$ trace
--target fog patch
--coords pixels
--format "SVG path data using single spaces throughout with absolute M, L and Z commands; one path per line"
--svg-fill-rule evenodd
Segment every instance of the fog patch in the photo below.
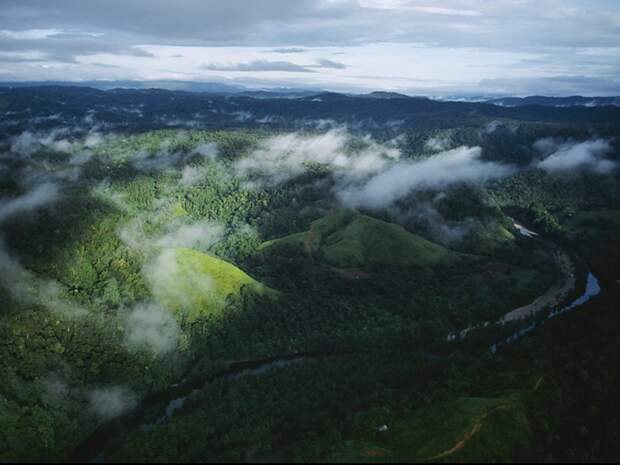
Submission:
M 137 396 L 128 388 L 123 386 L 108 387 L 95 389 L 89 395 L 90 411 L 94 413 L 100 421 L 105 422 L 114 419 L 135 408 L 138 402 Z
M 195 295 L 208 295 L 213 293 L 215 289 L 215 283 L 212 278 L 204 273 L 182 273 L 177 257 L 177 249 L 165 249 L 150 262 L 143 267 L 143 274 L 152 292 L 160 300 L 168 302 L 174 302 L 176 307 L 186 308 L 195 304 Z M 183 279 L 181 284 L 179 281 L 181 274 Z
M 232 116 L 234 116 L 234 120 L 237 122 L 246 122 L 252 120 L 253 116 L 252 112 L 246 111 L 235 111 L 229 114 Z
M 211 142 L 202 144 L 189 151 L 174 147 L 174 140 L 164 140 L 160 145 L 159 150 L 153 153 L 145 150 L 140 150 L 132 157 L 130 162 L 134 168 L 140 171 L 161 171 L 173 167 L 185 164 L 193 158 L 199 156 L 207 160 L 213 160 L 217 156 L 218 150 L 218 144 Z
M 174 317 L 165 309 L 158 305 L 151 303 L 135 305 L 129 312 L 124 319 L 125 334 L 125 342 L 128 347 L 133 350 L 145 350 L 160 356 L 173 350 L 177 347 L 181 331 Z
M 376 209 L 389 206 L 416 190 L 429 189 L 440 189 L 456 182 L 481 182 L 513 174 L 515 167 L 481 159 L 482 151 L 480 147 L 463 146 L 449 150 L 443 150 L 428 158 L 415 160 L 403 159 L 399 148 L 400 138 L 393 139 L 386 143 L 378 143 L 369 136 L 354 137 L 341 127 L 316 135 L 297 133 L 274 136 L 260 142 L 257 148 L 248 156 L 237 161 L 235 167 L 238 175 L 246 178 L 245 185 L 256 185 L 267 181 L 271 184 L 286 182 L 313 169 L 324 170 L 333 178 L 333 192 L 338 200 L 347 207 L 363 207 Z M 446 137 L 435 137 L 427 140 L 426 149 L 435 152 L 449 146 L 452 141 Z
M 14 139 L 11 145 L 11 152 L 25 156 L 30 156 L 40 150 L 45 149 L 52 150 L 56 152 L 62 152 L 69 153 L 73 149 L 74 144 L 62 136 L 67 135 L 68 129 L 56 129 L 48 133 L 25 131 Z
M 54 202 L 59 198 L 59 191 L 58 186 L 50 182 L 46 182 L 21 196 L 8 200 L 4 199 L 0 201 L 0 223 L 11 217 L 19 214 L 31 212 Z
M 97 132 L 90 132 L 86 137 L 84 141 L 84 146 L 87 148 L 93 148 L 97 146 L 102 144 L 105 140 L 101 133 Z
M 33 296 L 34 298 L 30 282 L 31 278 L 30 273 L 24 269 L 18 259 L 9 254 L 5 247 L 3 240 L 0 237 L 0 282 L 16 300 L 23 302 L 29 302 Z
M 72 156 L 69 162 L 69 164 L 76 166 L 82 166 L 88 162 L 92 157 L 92 152 L 88 151 L 84 151 L 76 154 Z
M 613 150 L 609 140 L 601 139 L 594 139 L 582 142 L 570 141 L 563 141 L 551 138 L 546 138 L 535 141 L 534 148 L 543 156 L 542 160 L 537 162 L 535 166 L 550 172 L 565 171 L 577 168 L 582 168 L 597 174 L 608 174 L 618 166 L 618 162 L 606 158 Z
M 283 119 L 282 117 L 275 115 L 266 115 L 266 116 L 259 118 L 255 120 L 257 123 L 264 124 L 269 124 L 278 123 L 282 121 Z
M 430 151 L 435 152 L 441 152 L 449 149 L 451 145 L 451 140 L 447 137 L 434 136 L 428 139 L 425 144 L 425 148 Z
M 519 128 L 519 126 L 512 122 L 508 122 L 502 121 L 494 120 L 489 123 L 482 128 L 482 134 L 489 135 L 497 133 L 506 133 L 515 134 Z
M 170 231 L 153 242 L 154 246 L 166 248 L 192 248 L 204 251 L 208 250 L 211 246 L 223 239 L 225 231 L 225 229 L 221 224 L 211 221 L 201 221 L 191 224 L 183 224 L 179 226 L 172 226 Z
M 360 185 L 353 185 L 337 192 L 339 199 L 346 205 L 352 207 L 364 207 L 376 209 L 386 207 L 417 190 L 433 188 L 442 188 L 456 182 L 482 182 L 492 179 L 507 176 L 514 172 L 514 167 L 493 162 L 480 160 L 481 154 L 481 147 L 462 147 L 442 152 L 426 159 L 413 161 L 405 160 L 394 164 L 386 170 L 371 177 L 364 183 Z
M 96 196 L 108 201 L 120 210 L 127 212 L 129 211 L 129 207 L 126 199 L 126 195 L 112 188 L 111 183 L 109 179 L 105 179 L 96 184 L 92 189 L 92 193 Z
M 189 222 L 185 219 L 177 219 L 167 224 L 164 232 L 149 237 L 145 230 L 145 221 L 141 218 L 135 218 L 119 230 L 119 236 L 129 247 L 139 250 L 145 257 L 145 263 L 142 267 L 142 274 L 153 296 L 160 302 L 169 303 L 173 302 L 175 309 L 179 307 L 186 308 L 194 304 L 196 295 L 205 295 L 213 293 L 215 286 L 214 280 L 199 269 L 193 272 L 183 269 L 177 259 L 177 251 L 181 249 L 190 249 L 206 252 L 225 238 L 227 230 L 222 224 L 212 221 Z
M 179 218 L 167 222 L 164 232 L 157 235 L 149 236 L 145 230 L 146 218 L 157 221 L 159 215 L 166 216 L 161 212 L 150 215 L 144 215 L 134 218 L 118 230 L 119 237 L 128 247 L 139 250 L 148 255 L 160 253 L 162 248 L 193 248 L 204 252 L 224 238 L 226 230 L 222 224 L 215 221 L 206 220 L 189 223 L 187 219 Z
M 435 241 L 445 246 L 449 246 L 460 243 L 468 236 L 476 231 L 481 226 L 479 222 L 473 218 L 467 218 L 458 221 L 448 220 L 436 209 L 435 204 L 443 198 L 446 194 L 440 194 L 431 202 L 427 201 L 415 202 L 413 206 L 405 209 L 400 208 L 394 205 L 388 208 L 388 212 L 398 223 L 406 225 L 411 229 L 422 230 Z
M 86 310 L 67 301 L 64 295 L 63 288 L 57 281 L 42 279 L 23 267 L 19 260 L 8 252 L 0 236 L 0 284 L 8 290 L 13 299 L 23 304 L 38 305 L 58 315 L 65 317 L 81 317 L 87 314 Z
M 352 150 L 351 145 L 354 141 L 348 133 L 341 129 L 334 129 L 319 135 L 307 135 L 296 133 L 275 136 L 262 141 L 259 145 L 249 156 L 238 161 L 235 166 L 238 174 L 242 176 L 257 176 L 266 178 L 273 183 L 281 183 L 297 177 L 307 171 L 312 164 L 326 166 L 337 176 L 349 178 L 359 178 L 379 171 L 385 168 L 391 161 L 400 158 L 400 151 L 394 146 L 378 144 L 369 137 L 365 137 L 361 141 L 363 145 L 359 150 Z
M 199 183 L 206 178 L 208 171 L 206 167 L 202 166 L 188 166 L 183 169 L 180 181 L 181 184 L 186 187 L 190 187 L 194 185 Z
M 198 154 L 204 157 L 209 159 L 213 159 L 217 156 L 218 150 L 218 145 L 213 142 L 210 142 L 199 145 L 190 152 L 193 154 Z

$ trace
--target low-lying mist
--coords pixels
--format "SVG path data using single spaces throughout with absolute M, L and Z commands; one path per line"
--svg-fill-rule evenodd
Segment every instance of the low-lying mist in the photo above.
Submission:
M 565 172 L 573 169 L 580 168 L 598 174 L 603 175 L 608 174 L 618 167 L 618 161 L 608 158 L 612 153 L 613 149 L 609 140 L 603 139 L 593 139 L 581 142 L 570 140 L 561 140 L 553 138 L 545 138 L 537 141 L 533 146 L 543 159 L 536 162 L 536 166 L 550 172 Z

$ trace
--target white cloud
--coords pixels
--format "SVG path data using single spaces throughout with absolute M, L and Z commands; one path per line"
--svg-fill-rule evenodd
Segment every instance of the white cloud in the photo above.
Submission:
M 181 181 L 180 179 L 181 184 L 187 187 L 192 186 L 200 182 L 206 177 L 208 169 L 204 167 L 200 166 L 191 166 L 189 165 L 183 168 L 182 174 Z
M 131 157 L 131 162 L 134 167 L 139 170 L 164 170 L 178 164 L 186 163 L 192 156 L 199 155 L 208 160 L 212 160 L 217 156 L 218 150 L 217 144 L 211 142 L 202 144 L 189 151 L 178 150 L 172 151 L 171 148 L 173 141 L 169 140 L 164 140 L 160 145 L 159 150 L 154 153 L 145 150 L 141 150 Z M 178 120 L 171 123 L 174 125 L 184 123 Z M 190 127 L 193 122 L 189 122 Z
M 221 224 L 210 221 L 202 221 L 190 224 L 182 224 L 179 226 L 172 226 L 171 231 L 153 241 L 154 246 L 166 248 L 192 248 L 200 250 L 206 250 L 217 242 L 221 241 L 225 233 L 225 229 Z
M 147 350 L 159 355 L 167 353 L 173 350 L 177 347 L 178 342 L 181 331 L 174 317 L 165 309 L 158 305 L 150 303 L 137 305 L 130 310 L 125 318 L 125 329 L 126 333 L 125 338 L 127 346 L 131 349 L 138 350 Z
M 177 259 L 177 250 L 188 248 L 204 252 L 223 239 L 226 231 L 224 225 L 211 221 L 190 222 L 188 218 L 179 218 L 167 224 L 167 231 L 155 237 L 149 237 L 144 230 L 144 221 L 140 218 L 136 218 L 119 230 L 119 236 L 130 247 L 140 250 L 147 258 L 141 271 L 153 295 L 158 301 L 175 306 L 175 310 L 179 308 L 190 308 L 196 301 L 195 295 L 207 295 L 212 294 L 215 288 L 215 281 L 201 270 L 191 273 L 184 269 Z M 163 206 L 154 212 L 148 214 L 149 220 L 153 222 L 162 221 L 166 216 L 168 206 Z M 183 277 L 182 282 L 178 281 L 181 274 Z M 144 312 L 140 312 L 138 316 L 145 316 Z
M 198 154 L 208 159 L 213 159 L 217 156 L 218 150 L 218 145 L 213 142 L 208 142 L 203 144 L 202 144 L 193 149 L 191 153 Z
M 0 200 L 0 223 L 11 217 L 39 209 L 56 201 L 59 197 L 59 190 L 57 185 L 50 182 L 46 182 L 21 196 L 8 200 L 4 199 Z
M 564 171 L 577 168 L 583 168 L 598 174 L 607 174 L 618 166 L 617 161 L 611 160 L 605 157 L 612 152 L 612 148 L 608 140 L 600 139 L 595 139 L 582 142 L 568 141 L 560 141 L 553 139 L 541 139 L 535 143 L 535 147 L 545 158 L 538 162 L 537 166 L 548 171 Z
M 26 156 L 30 156 L 38 150 L 42 148 L 50 149 L 54 151 L 63 152 L 69 152 L 73 149 L 73 144 L 65 138 L 59 138 L 66 133 L 66 130 L 60 129 L 45 133 L 34 133 L 29 131 L 25 131 L 14 140 L 11 146 L 12 152 Z
M 426 159 L 418 161 L 402 161 L 377 174 L 361 185 L 353 185 L 339 192 L 339 196 L 342 202 L 351 206 L 364 206 L 372 208 L 379 208 L 388 206 L 418 189 L 433 188 L 442 188 L 452 183 L 464 181 L 482 182 L 491 179 L 510 175 L 515 170 L 511 166 L 480 160 L 481 151 L 479 147 L 463 147 L 443 152 Z
M 122 386 L 114 386 L 112 387 L 98 388 L 94 390 L 89 394 L 90 410 L 97 416 L 99 420 L 104 422 L 120 416 L 134 408 L 137 404 L 137 397 L 129 388 Z
M 450 147 L 451 143 L 450 139 L 446 136 L 435 136 L 428 139 L 425 144 L 426 148 L 434 152 L 439 152 L 447 150 Z
M 158 300 L 166 302 L 174 302 L 175 306 L 183 308 L 188 308 L 195 304 L 197 295 L 202 296 L 211 295 L 215 289 L 215 282 L 211 277 L 202 272 L 190 273 L 184 272 L 183 274 L 177 259 L 177 249 L 165 249 L 145 266 L 142 271 L 151 290 Z M 183 283 L 179 283 L 180 276 L 183 276 Z M 187 291 L 191 288 L 191 293 Z
M 235 80 L 260 86 L 290 85 L 319 87 L 337 90 L 390 89 L 439 95 L 451 92 L 494 93 L 604 93 L 608 95 L 619 92 L 620 34 L 617 26 L 620 8 L 607 0 L 580 1 L 531 0 L 447 0 L 440 2 L 409 0 L 346 1 L 312 0 L 295 1 L 263 0 L 260 8 L 247 8 L 243 0 L 223 2 L 187 0 L 172 4 L 142 0 L 109 0 L 101 11 L 71 0 L 38 3 L 36 7 L 26 8 L 20 0 L 4 0 L 0 18 L 4 33 L 0 35 L 0 47 L 5 53 L 0 79 L 144 79 Z M 282 61 L 283 53 L 289 53 L 295 62 Z M 269 74 L 269 82 L 260 77 Z
M 353 141 L 351 137 L 344 129 L 333 129 L 319 135 L 306 135 L 297 133 L 275 136 L 262 141 L 259 146 L 249 156 L 238 161 L 235 167 L 241 175 L 257 175 L 268 177 L 271 182 L 283 182 L 293 178 L 307 171 L 309 163 L 316 163 L 326 165 L 338 176 L 343 176 L 349 178 L 359 178 L 379 171 L 387 166 L 392 161 L 400 157 L 400 152 L 396 147 L 387 145 L 380 145 L 368 137 L 363 140 L 364 147 L 350 154 L 349 144 Z
M 0 283 L 16 301 L 29 305 L 39 305 L 58 315 L 69 318 L 80 317 L 86 315 L 86 310 L 66 300 L 62 286 L 56 281 L 43 279 L 23 267 L 19 260 L 7 251 L 1 237 L 0 239 Z
M 334 181 L 334 192 L 341 202 L 347 206 L 376 208 L 388 206 L 415 190 L 430 188 L 441 188 L 455 182 L 464 181 L 483 182 L 490 179 L 509 175 L 515 170 L 512 166 L 481 160 L 481 148 L 461 146 L 452 150 L 444 150 L 450 143 L 449 139 L 436 137 L 427 141 L 427 149 L 441 152 L 421 160 L 407 160 L 402 158 L 397 139 L 381 145 L 368 136 L 362 138 L 354 137 L 341 127 L 318 135 L 295 133 L 267 138 L 248 156 L 237 161 L 236 168 L 240 175 L 248 176 L 255 182 L 267 181 L 271 183 L 283 182 L 299 176 L 308 170 L 310 164 L 320 164 L 328 169 Z

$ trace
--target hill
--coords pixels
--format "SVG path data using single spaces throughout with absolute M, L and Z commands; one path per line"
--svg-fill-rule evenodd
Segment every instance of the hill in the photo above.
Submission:
M 274 248 L 285 245 L 302 248 L 305 253 L 332 266 L 343 268 L 362 268 L 392 266 L 431 266 L 437 263 L 454 259 L 458 256 L 453 252 L 441 246 L 409 232 L 399 225 L 386 222 L 348 210 L 341 210 L 313 222 L 309 230 L 264 243 L 260 249 Z
M 265 294 L 274 292 L 232 264 L 202 252 L 185 248 L 166 250 L 156 262 L 151 274 L 151 280 L 154 285 L 155 298 L 168 307 L 176 311 L 185 311 L 191 320 L 200 315 L 214 313 L 221 310 L 229 298 L 238 296 L 245 290 L 261 294 Z
M 16 87 L 0 84 L 0 108 L 5 114 L 26 116 L 27 122 L 12 117 L 0 125 L 9 134 L 28 128 L 76 125 L 83 125 L 85 119 L 93 119 L 110 129 L 139 130 L 167 127 L 187 127 L 300 128 L 313 121 L 331 121 L 335 124 L 345 124 L 356 126 L 361 123 L 379 128 L 382 124 L 398 122 L 399 129 L 442 128 L 485 123 L 499 119 L 563 123 L 583 123 L 616 126 L 620 120 L 620 106 L 581 106 L 501 105 L 497 103 L 454 102 L 380 94 L 351 96 L 337 93 L 292 92 L 282 93 L 199 93 L 182 90 L 128 89 L 99 90 L 88 87 L 40 86 L 36 87 Z M 27 107 L 29 112 L 21 114 Z

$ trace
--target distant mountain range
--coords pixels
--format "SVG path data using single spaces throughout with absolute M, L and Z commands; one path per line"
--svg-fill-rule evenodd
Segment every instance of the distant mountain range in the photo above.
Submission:
M 604 106 L 620 106 L 620 97 L 586 97 L 580 96 L 558 97 L 535 96 L 523 97 L 525 98 L 511 97 L 499 98 L 487 100 L 490 103 L 501 106 L 509 107 L 530 106 L 535 105 L 540 106 L 563 107 L 568 107 L 583 106 L 587 107 Z
M 117 80 L 113 81 L 95 80 L 91 81 L 36 81 L 0 82 L 0 87 L 20 88 L 27 87 L 55 86 L 68 87 L 86 87 L 100 90 L 131 89 L 141 90 L 156 89 L 235 96 L 242 96 L 258 98 L 298 98 L 331 95 L 345 95 L 349 97 L 356 97 L 378 99 L 405 99 L 412 98 L 433 100 L 433 97 L 414 96 L 388 91 L 377 91 L 363 94 L 357 93 L 345 93 L 327 92 L 323 89 L 278 87 L 274 88 L 251 88 L 241 85 L 216 82 L 180 81 L 172 80 L 141 81 L 129 80 Z M 504 107 L 542 106 L 547 107 L 581 107 L 620 106 L 620 96 L 602 97 L 589 97 L 579 96 L 557 97 L 539 96 L 517 97 L 496 97 L 490 98 L 482 96 L 474 98 L 455 95 L 448 97 L 440 98 L 441 101 L 482 102 Z
M 42 85 L 29 87 L 23 86 L 4 86 L 0 82 L 0 129 L 13 133 L 28 127 L 32 128 L 90 124 L 94 122 L 108 128 L 140 130 L 163 127 L 256 128 L 283 128 L 292 129 L 340 125 L 367 130 L 393 130 L 452 127 L 456 125 L 485 124 L 499 120 L 602 124 L 607 126 L 620 124 L 620 105 L 558 105 L 557 102 L 572 102 L 571 98 L 551 100 L 556 104 L 517 104 L 528 99 L 509 100 L 515 104 L 508 106 L 490 102 L 446 101 L 387 92 L 354 95 L 330 92 L 312 93 L 307 91 L 298 94 L 288 89 L 279 93 L 267 91 L 248 91 L 232 93 L 196 92 L 150 88 L 116 88 L 104 90 L 84 86 Z
M 96 80 L 94 81 L 36 81 L 0 82 L 0 87 L 10 87 L 15 88 L 49 86 L 74 87 L 86 87 L 101 90 L 128 89 L 157 89 L 227 95 L 250 96 L 258 98 L 264 97 L 268 98 L 281 97 L 301 97 L 315 95 L 325 91 L 320 89 L 305 89 L 280 87 L 265 89 L 253 89 L 240 85 L 234 85 L 217 82 L 209 82 L 162 80 L 136 81 L 132 80 L 116 80 L 112 81 Z

